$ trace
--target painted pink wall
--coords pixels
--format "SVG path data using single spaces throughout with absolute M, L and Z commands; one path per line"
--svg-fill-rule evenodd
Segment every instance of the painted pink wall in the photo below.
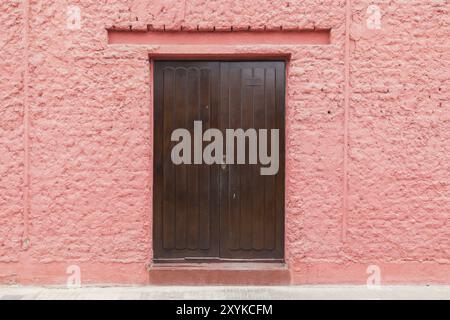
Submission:
M 345 1 L 235 0 L 187 0 L 147 1 L 143 0 L 73 1 L 26 0 L 22 1 L 2 1 L 0 5 L 0 79 L 0 283 L 45 284 L 67 282 L 66 267 L 73 264 L 81 266 L 83 283 L 147 283 L 146 266 L 152 258 L 151 228 L 152 224 L 152 98 L 148 55 L 209 53 L 248 56 L 257 54 L 290 55 L 287 89 L 286 212 L 286 253 L 293 283 L 367 283 L 366 266 L 379 265 L 383 283 L 450 283 L 450 71 L 450 3 L 444 0 L 384 1 L 351 0 L 349 105 L 345 103 Z M 331 29 L 331 45 L 211 45 L 207 47 L 108 45 L 106 28 L 130 29 L 146 31 L 147 25 L 156 30 L 213 30 L 245 30 L 314 29 Z M 378 4 L 383 14 L 381 30 L 366 30 L 367 8 L 370 3 Z M 67 28 L 67 5 L 77 5 L 81 8 L 82 28 L 74 31 Z

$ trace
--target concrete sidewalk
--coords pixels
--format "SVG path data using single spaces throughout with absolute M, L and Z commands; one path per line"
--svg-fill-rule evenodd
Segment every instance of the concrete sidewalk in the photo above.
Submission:
M 273 286 L 269 287 L 215 286 L 202 287 L 170 286 L 122 287 L 87 287 L 76 289 L 49 287 L 32 287 L 0 286 L 0 300 L 79 300 L 123 300 L 137 299 L 141 300 L 182 299 L 207 300 L 208 299 L 219 300 L 236 299 L 234 300 L 249 299 L 261 300 L 266 299 L 284 300 L 297 299 L 301 300 L 316 299 L 349 299 L 353 300 L 368 299 L 441 299 L 450 300 L 450 286 L 384 286 L 369 289 L 365 286 Z

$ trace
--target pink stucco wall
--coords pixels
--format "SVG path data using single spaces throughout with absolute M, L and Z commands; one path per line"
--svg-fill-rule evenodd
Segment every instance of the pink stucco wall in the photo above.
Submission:
M 67 265 L 80 265 L 83 283 L 147 283 L 146 266 L 152 259 L 152 88 L 149 54 L 187 53 L 198 54 L 208 50 L 219 55 L 251 56 L 263 53 L 289 55 L 288 67 L 286 117 L 286 259 L 294 283 L 366 283 L 368 265 L 380 266 L 382 283 L 450 283 L 450 39 L 449 0 L 376 1 L 352 0 L 350 6 L 344 0 L 271 0 L 249 1 L 227 0 L 81 0 L 8 0 L 0 3 L 0 204 L 0 283 L 65 284 Z M 331 29 L 331 45 L 225 45 L 211 43 L 206 47 L 108 45 L 107 29 L 113 26 L 118 29 L 194 30 L 264 29 Z M 367 10 L 369 4 L 378 4 L 382 12 L 381 30 L 367 30 Z M 81 30 L 67 29 L 67 5 L 78 5 L 81 10 Z M 345 58 L 346 10 L 350 10 L 350 55 Z M 348 86 L 345 75 L 346 61 L 350 72 Z

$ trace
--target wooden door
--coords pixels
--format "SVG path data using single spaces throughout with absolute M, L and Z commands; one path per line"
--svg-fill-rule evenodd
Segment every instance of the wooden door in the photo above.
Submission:
M 154 142 L 154 261 L 225 260 L 282 260 L 284 256 L 284 117 L 285 71 L 284 61 L 234 62 L 205 61 L 156 61 L 154 76 L 155 91 Z M 186 128 L 194 138 L 194 121 L 202 121 L 203 131 L 209 128 L 218 128 L 225 135 L 225 129 L 279 129 L 280 135 L 279 171 L 276 175 L 268 176 L 260 175 L 260 165 L 218 164 L 172 164 L 171 151 L 177 142 L 171 142 L 171 133 L 178 128 Z M 193 155 L 194 142 L 190 148 Z

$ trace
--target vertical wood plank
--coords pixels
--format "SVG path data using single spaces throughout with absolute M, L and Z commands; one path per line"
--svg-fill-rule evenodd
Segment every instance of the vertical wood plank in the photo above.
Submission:
M 171 147 L 170 136 L 173 129 L 173 122 L 175 114 L 175 72 L 173 68 L 164 68 L 164 101 L 163 105 L 164 113 L 164 131 L 163 135 L 164 139 L 163 144 L 164 173 L 163 192 L 163 218 L 162 222 L 163 226 L 163 247 L 166 249 L 171 249 L 175 247 L 175 215 L 176 191 L 174 182 L 175 180 L 175 167 L 170 160 Z
M 229 211 L 228 231 L 229 249 L 238 249 L 240 246 L 240 232 L 241 228 L 240 224 L 241 210 L 240 200 L 242 196 L 240 188 L 241 166 L 237 165 L 236 162 L 237 148 L 235 143 L 234 148 L 234 164 L 228 165 L 229 175 Z M 230 68 L 229 73 L 229 118 L 228 129 L 236 129 L 241 127 L 241 112 L 242 96 L 241 92 L 242 82 L 241 68 Z
M 209 166 L 210 178 L 210 194 L 209 221 L 210 233 L 209 246 L 210 250 L 219 253 L 220 229 L 220 220 L 219 213 L 220 215 L 219 204 L 219 176 L 220 164 L 213 164 Z M 219 128 L 219 109 L 220 77 L 220 70 L 218 62 L 210 62 L 210 74 L 209 78 L 210 86 L 210 102 L 209 106 L 210 126 L 212 128 Z
M 188 195 L 187 196 L 187 247 L 192 250 L 199 249 L 199 202 L 203 200 L 200 199 L 199 186 L 199 167 L 196 165 L 190 165 L 187 175 L 187 181 L 188 185 L 187 190 Z M 192 138 L 194 135 L 194 121 L 200 120 L 200 70 L 196 67 L 192 67 L 188 69 L 187 86 L 187 99 L 186 103 L 188 115 L 186 126 L 191 134 Z M 192 142 L 191 147 L 191 155 L 194 155 L 194 146 Z
M 252 165 L 248 164 L 248 139 L 246 142 L 246 164 L 241 164 L 240 177 L 240 192 L 241 196 L 240 199 L 241 213 L 240 222 L 241 226 L 240 235 L 240 248 L 247 250 L 252 248 L 253 216 L 252 218 L 253 197 L 252 190 L 253 186 L 252 175 Z M 253 87 L 245 85 L 245 80 L 252 78 L 252 68 L 242 68 L 242 78 L 244 82 L 241 88 L 242 92 L 241 115 L 241 127 L 244 131 L 253 126 Z
M 230 231 L 231 219 L 230 205 L 229 184 L 230 165 L 225 165 L 226 159 L 224 158 L 221 160 L 225 163 L 220 166 L 220 192 L 219 210 L 220 214 L 220 225 L 219 229 L 220 235 L 220 250 L 219 255 L 226 255 L 228 249 L 231 245 L 231 242 L 234 236 Z M 225 135 L 226 131 L 229 127 L 230 107 L 230 101 L 229 64 L 226 62 L 220 62 L 220 90 L 219 123 L 219 130 L 223 133 L 224 139 L 224 157 L 226 154 L 226 144 Z
M 252 199 L 254 199 L 252 209 L 252 226 L 253 230 L 252 239 L 253 249 L 258 250 L 262 250 L 264 246 L 264 226 L 265 222 L 264 207 L 265 198 L 264 187 L 264 176 L 260 176 L 260 164 L 251 166 L 253 184 L 252 185 Z M 260 129 L 265 129 L 265 99 L 264 88 L 265 68 L 253 68 L 253 79 L 254 79 L 261 84 L 253 86 L 253 94 L 254 98 L 253 103 L 253 126 L 256 130 L 258 135 Z
M 199 179 L 200 193 L 203 197 L 200 201 L 200 221 L 199 223 L 200 227 L 199 244 L 201 249 L 208 249 L 210 245 L 210 203 L 211 199 L 210 188 L 210 168 L 208 165 L 202 164 L 199 169 Z M 200 74 L 200 108 L 201 120 L 203 124 L 203 131 L 209 129 L 210 125 L 210 107 L 211 101 L 210 97 L 211 89 L 211 71 L 208 69 L 201 69 Z
M 176 172 L 175 180 L 176 190 L 175 204 L 176 222 L 176 249 L 182 249 L 186 248 L 187 210 L 187 164 L 181 164 L 176 166 L 175 172 Z M 187 78 L 187 70 L 184 68 L 177 68 L 175 75 L 175 125 L 174 129 L 185 128 L 187 112 L 186 104 L 187 90 L 186 86 Z
M 275 176 L 266 176 L 264 185 L 265 189 L 265 198 L 264 209 L 265 213 L 264 222 L 264 240 L 265 242 L 264 247 L 268 250 L 273 250 L 275 246 L 276 220 L 275 222 L 275 198 L 276 194 L 275 183 Z M 276 88 L 275 79 L 275 68 L 266 68 L 265 95 L 265 107 L 266 127 L 268 130 L 277 128 L 276 123 L 276 109 L 275 92 Z M 270 152 L 271 148 L 270 132 L 269 131 L 268 142 L 268 153 Z

